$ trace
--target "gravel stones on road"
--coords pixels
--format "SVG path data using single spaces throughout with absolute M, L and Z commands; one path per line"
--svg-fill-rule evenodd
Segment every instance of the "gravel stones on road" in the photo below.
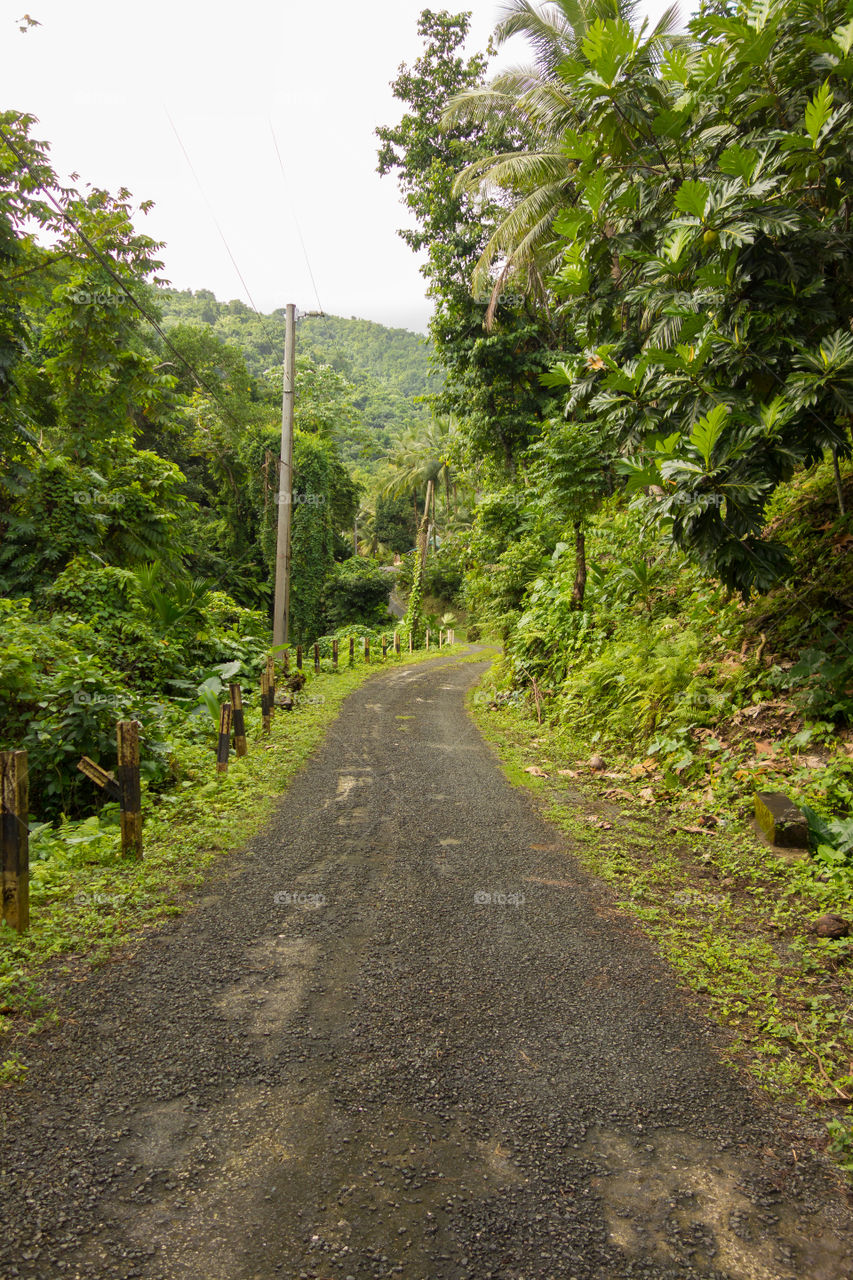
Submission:
M 349 698 L 321 748 L 294 781 L 273 824 L 246 852 L 222 863 L 184 913 L 120 952 L 64 996 L 60 1024 L 33 1041 L 27 1082 L 5 1094 L 0 1275 L 28 1280 L 190 1280 L 348 1280 L 623 1280 L 839 1280 L 852 1275 L 850 1212 L 836 1176 L 811 1150 L 809 1125 L 773 1109 L 718 1059 L 718 1033 L 692 1013 L 672 973 L 539 815 L 529 795 L 510 786 L 464 711 L 463 694 L 482 667 L 442 659 L 380 673 Z

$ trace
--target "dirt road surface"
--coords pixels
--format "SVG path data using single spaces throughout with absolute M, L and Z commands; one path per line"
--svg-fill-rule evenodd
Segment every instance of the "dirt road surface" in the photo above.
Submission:
M 464 711 L 464 692 L 484 666 L 442 659 L 377 674 L 351 697 L 322 747 L 294 782 L 271 829 L 209 877 L 184 914 L 147 933 L 62 996 L 60 1024 L 34 1040 L 27 1082 L 3 1093 L 0 1277 L 88 1280 L 380 1280 L 623 1280 L 838 1280 L 853 1276 L 851 1213 L 840 1183 L 815 1149 L 808 1123 L 775 1110 L 719 1058 L 720 1034 L 702 1021 L 651 944 L 614 906 L 608 890 L 585 874 L 527 794 L 511 787 Z

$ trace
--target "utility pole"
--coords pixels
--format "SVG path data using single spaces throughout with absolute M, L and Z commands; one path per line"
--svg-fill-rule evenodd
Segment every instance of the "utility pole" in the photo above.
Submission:
M 286 334 L 283 373 L 282 425 L 278 495 L 278 511 L 273 633 L 273 646 L 285 645 L 288 641 L 290 601 L 291 546 L 293 423 L 295 383 L 295 304 L 286 304 Z

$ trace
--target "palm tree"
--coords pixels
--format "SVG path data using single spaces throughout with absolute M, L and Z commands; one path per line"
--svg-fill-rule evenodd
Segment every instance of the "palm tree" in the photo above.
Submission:
M 453 481 L 453 464 L 451 458 L 459 433 L 459 422 L 451 415 L 437 415 L 420 427 L 403 435 L 389 458 L 394 472 L 383 490 L 387 496 L 416 495 L 426 486 L 428 495 L 423 515 L 429 515 L 428 506 L 432 504 L 433 543 L 435 547 L 435 493 L 441 483 L 445 486 L 445 516 L 449 519 Z
M 461 172 L 455 186 L 458 191 L 495 197 L 507 208 L 480 257 L 471 285 L 475 295 L 493 285 L 487 321 L 492 319 L 503 284 L 513 276 L 541 299 L 545 297 L 545 277 L 557 267 L 562 250 L 554 242 L 553 223 L 557 214 L 573 201 L 572 165 L 561 146 L 567 132 L 583 123 L 560 69 L 565 60 L 585 61 L 582 44 L 595 21 L 617 18 L 633 24 L 639 0 L 549 0 L 537 4 L 530 0 L 507 0 L 506 14 L 493 35 L 498 48 L 515 35 L 524 35 L 533 47 L 535 63 L 502 71 L 487 85 L 466 91 L 450 101 L 442 123 L 493 126 L 522 139 L 519 149 L 477 160 Z M 679 13 L 674 4 L 665 11 L 646 38 L 643 22 L 643 56 L 655 62 L 672 40 Z M 490 272 L 497 261 L 503 264 L 495 283 Z

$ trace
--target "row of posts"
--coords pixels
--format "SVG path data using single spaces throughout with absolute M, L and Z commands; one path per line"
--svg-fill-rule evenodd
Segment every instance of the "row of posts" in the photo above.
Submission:
M 29 812 L 28 757 L 26 750 L 0 751 L 0 878 L 2 882 L 2 921 L 21 934 L 29 926 Z M 114 775 L 88 757 L 83 757 L 76 767 L 120 805 L 121 845 L 123 857 L 141 858 L 143 853 L 140 770 L 139 721 L 123 720 L 117 723 L 117 768 Z M 232 737 L 237 758 L 248 753 L 241 685 L 232 682 L 229 686 L 229 701 L 221 707 L 217 748 L 217 772 L 227 772 Z M 269 734 L 275 705 L 275 659 L 270 655 L 261 676 L 262 731 Z M 439 634 L 439 649 L 454 642 L 454 632 L 441 630 Z M 337 669 L 339 660 L 338 639 L 332 639 L 332 666 Z M 320 672 L 320 646 L 313 644 L 314 671 Z M 366 635 L 363 639 L 364 662 L 370 663 L 370 640 Z M 297 645 L 295 657 L 297 670 L 303 668 L 303 648 Z M 349 638 L 349 664 L 353 666 L 355 654 L 355 636 Z M 401 654 L 400 635 L 393 635 L 393 650 L 396 656 Z M 388 656 L 388 638 L 384 634 L 381 641 L 382 659 Z M 284 675 L 289 674 L 289 656 L 284 652 Z M 431 635 L 426 630 L 426 650 L 430 649 Z M 411 633 L 408 642 L 409 653 L 414 649 Z

